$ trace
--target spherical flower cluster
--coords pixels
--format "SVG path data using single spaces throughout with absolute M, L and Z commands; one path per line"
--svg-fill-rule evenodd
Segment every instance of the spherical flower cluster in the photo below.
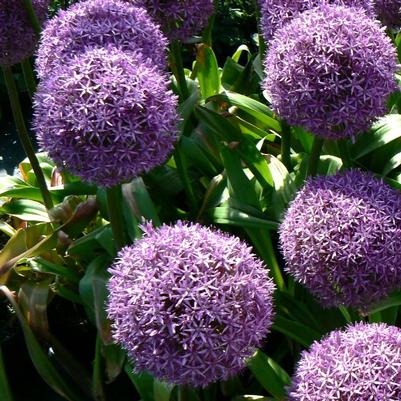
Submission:
M 399 29 L 401 26 L 401 0 L 375 0 L 375 9 L 379 19 L 390 29 Z
M 380 400 L 397 401 L 401 399 L 401 329 L 383 324 L 374 324 L 358 323 L 342 331 L 335 331 L 319 342 L 315 342 L 308 351 L 304 352 L 297 367 L 289 393 L 288 401 L 318 401 L 333 400 L 356 401 Z
M 204 386 L 218 380 L 224 380 L 238 373 L 268 332 L 272 322 L 272 296 L 274 286 L 263 263 L 254 256 L 248 246 L 236 237 L 196 224 L 178 223 L 173 226 L 164 225 L 156 229 L 147 224 L 144 228 L 144 237 L 119 252 L 118 259 L 110 270 L 112 276 L 109 282 L 108 316 L 113 322 L 113 337 L 128 353 L 138 371 L 146 370 L 158 378 L 174 383 L 195 386 Z
M 177 137 L 176 123 L 178 119 L 176 111 L 177 99 L 169 89 L 169 80 L 154 67 L 144 63 L 141 56 L 138 62 L 132 54 L 128 54 L 112 48 L 106 49 L 95 48 L 73 58 L 69 64 L 60 67 L 53 76 L 49 77 L 40 84 L 35 99 L 34 125 L 40 145 L 59 166 L 66 168 L 83 179 L 105 187 L 109 187 L 137 176 L 164 162 L 171 152 Z
M 365 309 L 373 302 L 387 296 L 389 292 L 401 286 L 401 194 L 373 176 L 355 169 L 332 176 L 309 179 L 289 206 L 280 228 L 280 244 L 286 263 L 286 270 L 298 281 L 303 284 L 327 307 L 343 305 Z
M 261 28 L 264 39 L 268 42 L 273 38 L 275 32 L 301 13 L 323 4 L 328 4 L 343 5 L 349 7 L 358 8 L 360 13 L 361 8 L 371 17 L 375 17 L 375 11 L 373 3 L 373 0 L 259 0 L 260 6 L 260 20 Z
M 347 7 L 324 5 L 302 13 L 277 32 L 272 42 L 265 62 L 266 76 L 264 88 L 269 96 L 274 110 L 291 124 L 301 126 L 317 135 L 329 138 L 351 137 L 369 128 L 373 120 L 386 112 L 386 97 L 397 88 L 395 81 L 395 73 L 398 69 L 396 51 L 390 40 L 376 21 L 366 16 L 366 14 Z
M 37 41 L 36 36 L 24 7 L 22 1 L 10 0 L 0 0 L 0 65 L 10 66 L 20 62 L 24 59 L 31 56 L 34 51 Z M 32 5 L 39 21 L 42 22 L 45 20 L 50 0 L 32 0 Z
M 112 0 L 90 0 L 73 5 L 66 11 L 61 10 L 57 16 L 48 22 L 42 34 L 36 62 L 36 69 L 40 78 L 50 75 L 57 66 L 68 63 L 69 59 L 84 52 L 89 48 L 98 47 L 113 46 L 123 51 L 130 52 L 140 51 L 145 58 L 149 58 L 163 70 L 166 66 L 166 58 L 167 40 L 144 8 L 133 6 L 120 1 Z
M 208 23 L 208 19 L 213 12 L 213 0 L 199 0 L 195 1 L 191 0 L 124 0 L 145 7 L 160 25 L 170 40 L 180 39 L 184 40 L 194 35 L 199 34 Z

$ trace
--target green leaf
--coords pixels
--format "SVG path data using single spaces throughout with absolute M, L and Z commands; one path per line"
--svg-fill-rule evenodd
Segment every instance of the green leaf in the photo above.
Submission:
M 123 184 L 123 195 L 128 205 L 131 209 L 135 215 L 136 219 L 140 221 L 143 217 L 147 220 L 152 221 L 155 226 L 160 225 L 160 221 L 155 207 L 148 191 L 141 177 L 132 180 L 129 184 Z
M 199 212 L 198 219 L 201 217 L 206 210 L 217 206 L 227 200 L 229 196 L 227 188 L 227 182 L 226 177 L 220 174 L 211 179 L 205 194 L 203 198 L 203 202 Z
M 265 157 L 267 161 L 268 167 L 271 175 L 273 179 L 275 191 L 273 193 L 273 209 L 275 213 L 275 217 L 278 219 L 282 217 L 282 215 L 288 204 L 292 199 L 296 191 L 296 186 L 283 163 L 273 156 L 271 155 L 266 155 Z
M 269 107 L 262 103 L 249 97 L 233 92 L 227 91 L 224 93 L 214 97 L 210 100 L 218 101 L 220 103 L 225 102 L 233 106 L 235 106 L 253 116 L 265 126 L 279 133 L 281 132 L 281 126 L 280 122 L 273 117 L 273 113 Z
M 28 186 L 23 187 L 11 188 L 5 189 L 0 191 L 0 197 L 6 197 L 20 199 L 24 199 L 36 201 L 41 202 L 43 201 L 42 195 L 39 188 Z
M 106 382 L 109 383 L 113 382 L 120 374 L 123 368 L 126 359 L 126 355 L 124 351 L 118 346 L 114 344 L 109 345 L 103 345 L 103 353 L 105 364 Z
M 0 220 L 0 231 L 6 235 L 10 237 L 12 237 L 16 232 L 16 230 L 12 226 L 5 222 Z
M 221 155 L 225 169 L 229 187 L 230 195 L 241 203 L 252 206 L 256 208 L 260 208 L 259 202 L 256 193 L 254 184 L 252 184 L 246 175 L 242 167 L 240 158 L 238 153 L 226 147 L 222 147 L 221 151 Z
M 330 155 L 321 155 L 320 158 L 317 174 L 320 175 L 332 175 L 338 172 L 342 166 L 342 160 L 338 157 Z
M 156 379 L 154 379 L 153 387 L 154 391 L 154 401 L 169 401 L 171 396 L 172 390 L 174 389 L 174 385 L 163 382 Z
M 231 148 L 236 150 L 242 159 L 247 165 L 262 186 L 272 186 L 273 182 L 266 160 L 257 148 L 255 143 L 241 133 L 240 129 L 228 121 L 223 116 L 204 107 L 198 107 L 197 110 L 199 117 L 205 125 L 224 141 L 228 142 Z
M 74 283 L 78 283 L 80 281 L 81 277 L 79 273 L 69 267 L 60 265 L 50 262 L 45 259 L 41 257 L 36 257 L 38 258 L 28 259 L 28 263 L 30 264 L 34 271 L 53 274 L 57 275 L 61 277 Z
M 46 208 L 40 203 L 35 201 L 24 199 L 18 199 L 20 200 L 15 200 L 5 203 L 0 209 L 0 213 L 6 214 L 17 217 L 22 220 L 28 221 L 49 222 L 49 217 L 47 213 Z
M 0 253 L 0 276 L 9 271 L 20 259 L 37 256 L 54 248 L 57 243 L 57 231 L 54 232 L 42 239 L 40 239 L 44 233 L 45 225 L 40 225 L 30 226 L 25 229 L 19 229 L 15 234 L 6 244 Z
M 97 401 L 106 401 L 106 396 L 103 383 L 103 378 L 102 355 L 102 343 L 101 338 L 99 334 L 97 334 L 96 338 L 95 357 L 93 363 L 92 386 L 92 392 L 93 398 Z
M 249 61 L 251 58 L 251 53 L 247 45 L 241 44 L 234 53 L 232 57 L 233 60 L 237 63 L 238 63 L 241 56 L 244 52 L 247 54 L 247 60 Z
M 124 366 L 124 370 L 134 385 L 141 398 L 142 401 L 155 401 L 153 397 L 154 389 L 153 387 L 154 381 L 153 377 L 149 374 L 145 372 L 139 374 L 134 372 L 131 363 L 127 361 Z
M 79 293 L 84 304 L 88 316 L 92 322 L 96 326 L 104 344 L 107 345 L 112 343 L 110 329 L 110 323 L 107 319 L 104 306 L 107 298 L 107 284 L 109 276 L 107 269 L 111 262 L 109 257 L 105 255 L 99 255 L 88 265 L 84 277 L 80 280 L 79 287 Z
M 198 90 L 196 90 L 182 103 L 179 106 L 178 111 L 181 117 L 181 121 L 179 123 L 181 133 L 182 132 L 184 131 L 191 116 L 194 110 L 195 106 L 199 103 L 200 95 Z
M 6 369 L 4 362 L 3 354 L 2 349 L 0 343 L 0 399 L 3 401 L 13 401 L 14 399 L 12 395 L 12 394 L 7 376 Z
M 212 222 L 218 224 L 227 224 L 241 227 L 267 229 L 278 230 L 279 223 L 267 219 L 263 219 L 256 217 L 254 217 L 244 212 L 228 207 L 217 207 L 209 210 L 208 214 Z
M 207 155 L 200 146 L 198 142 L 191 137 L 181 136 L 181 149 L 186 158 L 187 161 L 197 169 L 199 169 L 204 175 L 214 177 L 218 172 L 212 163 L 209 159 Z
M 112 232 L 111 228 L 108 224 L 107 226 L 100 227 L 76 240 L 71 244 L 68 250 L 69 255 L 81 258 L 83 260 L 89 261 L 91 260 L 106 250 L 110 256 L 115 256 L 115 249 L 112 240 Z
M 381 171 L 382 174 L 385 175 L 389 174 L 391 171 L 397 168 L 401 165 L 401 144 L 397 144 L 397 146 L 394 146 L 393 149 L 396 153 L 392 155 L 390 154 L 383 155 L 384 166 Z
M 304 303 L 293 297 L 287 292 L 280 291 L 276 291 L 275 294 L 276 304 L 278 308 L 282 309 L 293 319 L 298 321 L 303 324 L 307 325 L 318 332 L 323 333 L 321 326 L 313 313 L 308 308 Z
M 12 294 L 6 286 L 0 286 L 0 291 L 4 293 L 8 300 L 12 305 L 20 323 L 24 336 L 27 348 L 34 366 L 40 375 L 51 388 L 63 397 L 71 401 L 87 401 L 84 397 L 75 391 L 75 389 L 68 385 L 60 374 L 55 368 L 49 359 L 47 353 L 42 348 L 25 319 L 21 311 Z
M 232 58 L 228 57 L 227 58 L 224 65 L 221 77 L 222 84 L 224 88 L 228 89 L 232 89 L 233 86 L 239 77 L 242 72 L 244 71 L 244 67 L 236 63 Z
M 259 382 L 276 400 L 284 400 L 286 396 L 286 391 L 285 386 L 290 383 L 290 379 L 287 373 L 275 362 L 260 350 L 257 350 L 250 360 L 248 362 L 248 367 Z
M 197 72 L 197 76 L 200 86 L 200 91 L 203 99 L 205 100 L 214 95 L 219 94 L 221 86 L 220 75 L 217 60 L 213 51 L 212 48 L 205 44 L 200 44 L 197 48 L 196 66 Z
M 272 325 L 272 330 L 280 332 L 296 341 L 303 346 L 308 347 L 316 340 L 320 339 L 322 334 L 301 323 L 290 320 L 279 315 L 276 315 L 273 326 Z
M 369 314 L 371 314 L 381 312 L 389 308 L 396 306 L 400 306 L 401 304 L 401 292 L 397 292 L 392 294 L 382 301 L 379 302 L 375 304 L 369 308 Z
M 368 133 L 359 135 L 356 140 L 355 144 L 351 146 L 351 154 L 353 159 L 358 159 L 394 140 L 401 137 L 401 114 L 390 114 L 378 120 L 378 122 L 374 124 L 372 128 Z

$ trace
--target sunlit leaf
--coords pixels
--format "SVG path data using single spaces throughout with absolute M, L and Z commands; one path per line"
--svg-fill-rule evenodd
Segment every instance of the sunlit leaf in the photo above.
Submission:
M 351 154 L 354 159 L 360 158 L 394 140 L 397 138 L 401 137 L 401 114 L 391 114 L 379 119 L 377 123 L 374 124 L 371 130 L 367 133 L 359 135 L 356 140 L 355 144 L 351 146 Z
M 277 400 L 284 400 L 286 396 L 286 391 L 285 386 L 290 383 L 290 379 L 287 373 L 275 362 L 260 350 L 257 350 L 249 361 L 247 365 L 261 385 Z

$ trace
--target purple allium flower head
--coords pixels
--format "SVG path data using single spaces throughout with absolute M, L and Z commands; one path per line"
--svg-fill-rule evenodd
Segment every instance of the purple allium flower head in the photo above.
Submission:
M 105 49 L 95 48 L 72 59 L 70 64 L 61 67 L 51 76 L 41 82 L 35 98 L 34 125 L 40 145 L 59 166 L 67 169 L 84 180 L 106 187 L 131 179 L 165 162 L 172 150 L 177 137 L 177 99 L 169 89 L 168 76 L 160 72 L 156 66 L 151 67 L 149 62 L 145 64 L 142 57 L 137 58 L 114 48 Z
M 401 285 L 401 193 L 369 174 L 354 169 L 331 176 L 309 179 L 292 202 L 285 214 L 280 230 L 280 244 L 286 263 L 286 270 L 298 281 L 306 286 L 326 307 L 344 305 L 365 309 L 373 302 L 385 297 L 388 293 Z
M 248 246 L 236 237 L 200 225 L 179 222 L 173 226 L 164 225 L 157 229 L 147 224 L 143 229 L 145 237 L 119 251 L 118 259 L 110 269 L 112 276 L 109 282 L 108 316 L 113 322 L 113 337 L 128 353 L 138 371 L 148 371 L 158 378 L 174 383 L 195 386 L 204 386 L 218 380 L 224 380 L 238 373 L 268 332 L 272 322 L 272 296 L 274 286 L 263 263 L 254 256 Z
M 344 6 L 362 9 L 371 17 L 376 17 L 373 0 L 259 0 L 260 12 L 260 20 L 261 28 L 264 39 L 268 42 L 273 38 L 275 32 L 301 13 L 305 11 L 324 4 L 344 5 Z
M 369 128 L 374 119 L 386 113 L 386 97 L 396 89 L 395 74 L 398 68 L 396 50 L 378 22 L 366 16 L 366 14 L 344 6 L 325 5 L 303 12 L 275 34 L 265 62 L 266 78 L 264 82 L 264 88 L 270 97 L 273 109 L 291 124 L 301 126 L 319 136 L 331 138 L 351 137 Z
M 12 0 L 0 0 L 0 65 L 10 66 L 20 62 L 33 54 L 37 41 L 36 36 L 24 8 L 22 1 Z M 32 4 L 38 19 L 41 23 L 45 20 L 50 0 L 32 0 Z
M 160 25 L 170 40 L 178 39 L 183 40 L 187 39 L 192 36 L 200 33 L 207 24 L 209 18 L 213 12 L 213 0 L 199 0 L 195 1 L 191 0 L 124 0 L 145 7 Z
M 309 351 L 304 351 L 298 364 L 289 393 L 288 401 L 326 401 L 331 400 L 354 401 L 399 401 L 401 397 L 401 330 L 397 327 L 380 324 L 358 323 L 347 328 L 343 331 L 334 331 L 322 340 L 313 344 Z
M 401 0 L 375 0 L 375 9 L 379 19 L 390 29 L 399 29 L 401 26 Z
M 78 55 L 93 47 L 114 46 L 126 52 L 140 52 L 144 57 L 149 58 L 163 70 L 166 66 L 166 58 L 167 40 L 144 8 L 133 6 L 118 0 L 90 0 L 75 4 L 66 11 L 61 10 L 57 16 L 48 22 L 42 34 L 36 62 L 36 68 L 40 79 L 51 74 L 57 66 L 66 64 L 71 57 Z

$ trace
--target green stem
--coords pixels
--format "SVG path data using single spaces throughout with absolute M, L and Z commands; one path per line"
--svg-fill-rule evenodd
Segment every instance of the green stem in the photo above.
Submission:
M 0 346 L 0 399 L 3 401 L 13 401 L 13 398 L 9 384 L 6 372 L 3 356 L 1 345 Z
M 121 186 L 117 185 L 106 189 L 108 212 L 113 234 L 116 245 L 117 251 L 118 251 L 127 244 L 126 239 L 124 228 L 124 219 L 122 209 L 122 201 Z
M 178 87 L 180 92 L 181 102 L 185 101 L 189 96 L 189 93 L 182 60 L 181 51 L 181 44 L 177 39 L 170 44 L 170 66 L 173 73 L 177 81 Z
M 102 362 L 102 357 L 101 350 L 102 342 L 101 338 L 99 334 L 97 334 L 96 338 L 95 355 L 93 365 L 92 391 L 94 398 L 98 400 L 104 400 L 105 398 L 103 386 L 102 369 L 103 371 Z
M 185 386 L 181 386 L 183 385 L 179 386 L 178 387 L 178 401 L 188 401 L 189 398 L 187 392 L 188 394 L 188 391 Z
M 36 14 L 32 5 L 32 0 L 22 0 L 23 4 L 28 16 L 28 18 L 32 26 L 36 36 L 39 37 L 41 29 L 39 21 L 37 18 Z
M 30 60 L 28 57 L 27 59 L 25 59 L 21 62 L 21 66 L 23 74 L 26 87 L 29 95 L 32 100 L 34 94 L 36 91 L 36 83 L 35 79 Z
M 284 120 L 281 125 L 282 126 L 281 141 L 281 158 L 283 163 L 289 172 L 291 171 L 291 159 L 290 155 L 291 145 L 291 134 L 290 127 Z
M 181 149 L 181 141 L 179 141 L 176 147 L 174 154 L 174 159 L 177 169 L 178 174 L 183 184 L 186 195 L 189 202 L 190 209 L 193 216 L 196 216 L 197 208 L 197 203 L 196 199 L 191 183 L 188 173 L 188 169 L 187 169 L 185 157 Z
M 261 63 L 263 63 L 267 48 L 265 40 L 264 40 L 260 26 L 260 16 L 261 18 L 259 4 L 258 0 L 254 0 L 255 15 L 256 15 L 258 31 L 259 52 L 260 59 Z
M 340 155 L 342 160 L 343 168 L 347 169 L 351 167 L 352 165 L 351 157 L 346 139 L 341 139 L 337 141 L 337 143 Z
M 320 154 L 323 146 L 324 140 L 323 138 L 316 136 L 315 135 L 314 139 L 311 152 L 309 156 L 309 162 L 307 172 L 307 176 L 315 176 L 317 172 L 319 162 L 320 158 Z
M 7 89 L 18 136 L 20 141 L 29 160 L 36 177 L 46 209 L 49 210 L 53 207 L 53 202 L 44 177 L 43 173 L 36 155 L 25 124 L 17 90 L 11 68 L 2 65 L 2 69 Z

